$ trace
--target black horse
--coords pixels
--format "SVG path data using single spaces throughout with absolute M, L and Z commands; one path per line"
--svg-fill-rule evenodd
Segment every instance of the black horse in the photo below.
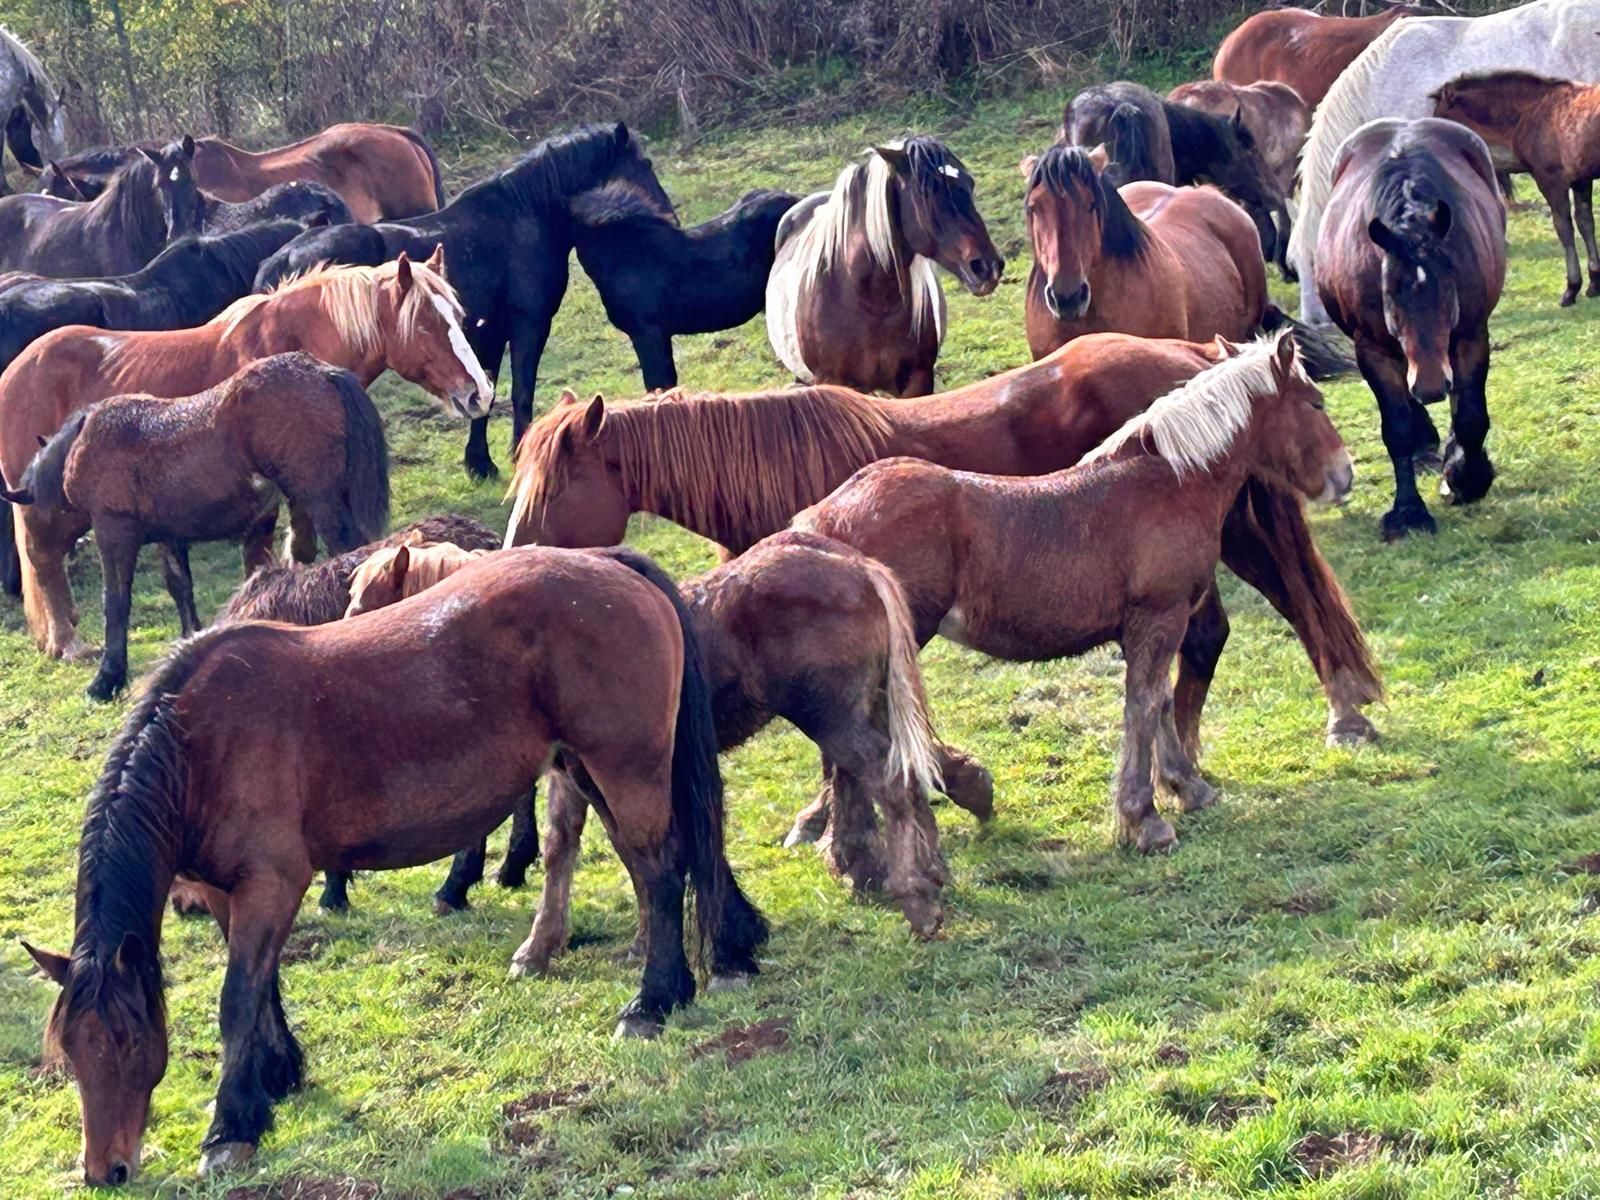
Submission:
M 90 203 L 77 203 L 30 193 L 0 198 L 0 269 L 22 270 L 59 278 L 128 274 L 148 264 L 171 240 L 199 231 L 201 206 L 192 171 L 193 141 L 186 137 L 157 151 L 147 151 L 117 174 L 104 193 Z
M 613 185 L 586 194 L 572 203 L 578 260 L 598 289 L 610 322 L 629 337 L 637 353 L 646 389 L 669 389 L 678 383 L 672 348 L 672 335 L 712 332 L 741 325 L 763 310 L 767 280 L 774 259 L 776 230 L 782 217 L 800 198 L 790 193 L 767 190 L 750 191 L 724 213 L 687 230 L 680 227 L 670 209 L 664 213 L 633 187 Z
M 315 182 L 292 181 L 276 185 L 250 200 L 235 203 L 222 201 L 202 192 L 201 226 L 207 234 L 220 234 L 243 230 L 258 223 L 287 219 L 306 227 L 349 224 L 354 216 L 338 194 L 326 186 Z
M 402 250 L 421 262 L 442 242 L 449 279 L 466 309 L 465 331 L 470 345 L 491 380 L 496 379 L 508 343 L 511 349 L 513 446 L 532 419 L 534 389 L 539 361 L 566 289 L 575 228 L 570 209 L 574 197 L 614 180 L 625 180 L 671 212 L 671 206 L 640 147 L 623 123 L 587 126 L 547 139 L 512 167 L 470 186 L 445 208 L 407 221 L 316 229 L 296 239 L 264 264 L 256 280 L 258 289 L 324 261 L 371 265 L 394 260 Z M 479 479 L 496 472 L 487 445 L 487 417 L 473 420 L 464 460 L 468 472 Z
M 1171 102 L 1139 84 L 1123 81 L 1089 87 L 1078 93 L 1064 110 L 1061 137 L 1068 145 L 1091 146 L 1104 143 L 1112 160 L 1106 175 L 1116 186 L 1139 180 L 1153 180 L 1177 186 L 1201 183 L 1213 183 L 1241 204 L 1256 223 L 1264 257 L 1277 264 L 1286 281 L 1296 278 L 1286 256 L 1291 227 L 1286 200 L 1274 174 L 1260 154 L 1237 112 L 1231 120 Z
M 38 182 L 41 194 L 64 199 L 91 200 L 99 196 L 118 172 L 147 152 L 160 150 L 161 143 L 148 139 L 125 146 L 102 146 L 52 161 L 44 167 Z

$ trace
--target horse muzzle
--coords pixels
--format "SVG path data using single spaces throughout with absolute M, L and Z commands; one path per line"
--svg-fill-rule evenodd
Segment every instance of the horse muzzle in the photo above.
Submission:
M 1063 291 L 1050 284 L 1046 284 L 1044 290 L 1045 303 L 1051 314 L 1057 320 L 1072 320 L 1080 318 L 1086 313 L 1091 301 L 1091 291 L 1089 282 L 1085 278 L 1076 288 L 1069 291 Z
M 1340 462 L 1325 474 L 1324 488 L 1317 498 L 1318 502 L 1341 505 L 1347 503 L 1353 490 L 1354 476 L 1354 465 L 1351 457 L 1347 450 L 1342 454 Z
M 1004 270 L 1004 259 L 997 256 L 992 259 L 975 258 L 964 264 L 958 275 L 964 287 L 975 296 L 981 297 L 989 295 L 997 288 Z
M 475 385 L 449 393 L 449 400 L 451 407 L 457 414 L 466 419 L 487 417 L 491 412 L 495 394 L 491 392 L 486 395 Z

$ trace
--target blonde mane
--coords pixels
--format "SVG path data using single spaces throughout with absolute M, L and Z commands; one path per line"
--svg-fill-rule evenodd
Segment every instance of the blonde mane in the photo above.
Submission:
M 465 550 L 452 543 L 407 543 L 403 546 L 408 552 L 408 564 L 402 587 L 402 598 L 408 598 L 432 587 L 478 559 L 494 552 L 490 550 Z M 401 546 L 391 546 L 375 551 L 351 575 L 349 591 L 352 605 L 360 598 L 368 586 L 392 564 Z
M 1146 411 L 1133 417 L 1081 460 L 1080 465 L 1107 460 L 1131 442 L 1138 442 L 1169 463 L 1180 480 L 1189 473 L 1206 471 L 1227 453 L 1239 433 L 1249 424 L 1256 398 L 1280 391 L 1273 369 L 1279 341 L 1265 337 L 1242 348 L 1239 353 L 1198 374 L 1153 403 Z M 1310 383 L 1297 352 L 1292 369 L 1297 379 Z
M 669 392 L 658 398 L 607 405 L 596 439 L 617 464 L 633 508 L 659 514 L 730 546 L 744 546 L 786 526 L 795 513 L 824 497 L 858 468 L 881 457 L 892 432 L 887 418 L 871 398 L 840 387 L 813 387 L 733 396 Z M 541 510 L 567 483 L 569 461 L 588 405 L 564 402 L 529 427 L 520 443 L 509 495 L 516 497 L 507 536 L 513 536 L 528 513 Z

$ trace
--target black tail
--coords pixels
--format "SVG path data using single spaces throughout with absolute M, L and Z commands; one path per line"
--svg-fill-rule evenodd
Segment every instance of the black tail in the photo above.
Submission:
M 672 774 L 673 816 L 683 839 L 689 877 L 695 889 L 700 962 L 709 962 L 712 975 L 757 973 L 755 952 L 768 938 L 767 922 L 743 894 L 725 857 L 723 789 L 718 762 L 718 742 L 711 702 L 711 689 L 691 616 L 673 580 L 645 555 L 627 548 L 616 548 L 606 553 L 647 580 L 669 599 L 677 614 L 684 641 L 684 667 L 675 734 Z
M 390 493 L 388 451 L 381 418 L 371 400 L 354 375 L 345 370 L 329 368 L 328 377 L 339 390 L 344 409 L 346 454 L 345 521 L 350 527 L 340 533 L 348 538 L 343 544 L 329 547 L 333 553 L 342 553 L 377 539 L 386 532 L 390 508 Z
M 0 586 L 6 594 L 20 598 L 22 591 L 21 565 L 15 542 L 15 518 L 12 505 L 8 502 L 0 502 Z
M 1336 327 L 1308 325 L 1286 314 L 1269 302 L 1261 322 L 1261 330 L 1266 333 L 1275 333 L 1285 328 L 1291 329 L 1299 346 L 1301 357 L 1310 376 L 1316 380 L 1327 380 L 1347 374 L 1355 368 L 1353 345 Z
M 440 163 L 432 147 L 419 131 L 407 127 L 398 127 L 404 136 L 424 152 L 429 162 L 433 176 L 436 204 L 438 208 L 443 208 L 447 203 Z

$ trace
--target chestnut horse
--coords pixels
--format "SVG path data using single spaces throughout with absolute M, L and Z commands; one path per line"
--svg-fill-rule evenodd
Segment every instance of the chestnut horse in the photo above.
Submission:
M 247 1161 L 271 1121 L 272 1104 L 302 1085 L 302 1054 L 284 1015 L 279 983 L 280 954 L 314 870 L 391 869 L 430 862 L 498 824 L 555 762 L 606 816 L 615 847 L 647 901 L 649 933 L 641 990 L 620 1015 L 618 1034 L 649 1035 L 697 990 L 682 944 L 685 875 L 695 887 L 702 958 L 714 976 L 753 975 L 766 924 L 741 893 L 724 856 L 722 796 L 707 690 L 691 625 L 671 583 L 648 559 L 531 548 L 505 552 L 385 611 L 309 629 L 253 622 L 224 626 L 184 642 L 160 665 L 126 721 L 91 797 L 80 847 L 74 942 L 70 957 L 31 949 L 37 963 L 62 986 L 46 1028 L 46 1056 L 70 1063 L 82 1105 L 85 1176 L 90 1183 L 124 1182 L 136 1171 L 152 1093 L 166 1068 L 168 1045 L 159 950 L 165 895 L 179 875 L 204 885 L 229 949 L 221 1002 L 222 1072 L 201 1165 L 203 1174 Z
M 1040 475 L 1068 467 L 1157 398 L 1219 360 L 1220 348 L 1099 333 L 1075 341 L 1041 361 L 924 401 L 879 401 L 839 388 L 788 389 L 739 397 L 670 395 L 659 401 L 616 405 L 563 403 L 531 428 L 520 449 L 508 541 L 575 546 L 611 545 L 622 541 L 630 512 L 652 511 L 740 553 L 827 495 L 859 468 L 884 456 L 911 455 L 949 467 L 993 474 Z M 1360 707 L 1380 697 L 1382 689 L 1349 602 L 1316 546 L 1301 506 L 1291 494 L 1257 481 L 1239 498 L 1224 531 L 1223 561 L 1291 620 L 1328 694 L 1330 742 L 1358 742 L 1376 736 Z M 1192 627 L 1179 674 L 1178 717 L 1186 742 L 1197 747 L 1200 710 L 1228 633 L 1226 617 L 1214 594 Z
M 1572 306 L 1583 280 L 1574 239 L 1574 217 L 1586 248 L 1589 281 L 1586 296 L 1600 295 L 1600 251 L 1596 244 L 1592 201 L 1593 181 L 1600 173 L 1600 87 L 1550 78 L 1524 71 L 1505 71 L 1457 79 L 1433 93 L 1435 116 L 1463 124 L 1511 158 L 1511 169 L 1529 172 L 1551 209 L 1552 220 L 1566 259 L 1566 286 L 1559 304 Z
M 245 297 L 199 328 L 175 331 L 116 332 L 73 326 L 53 331 L 31 344 L 0 377 L 0 465 L 6 481 L 14 487 L 43 437 L 50 437 L 72 413 L 99 399 L 134 392 L 167 397 L 194 395 L 221 382 L 253 360 L 297 349 L 353 372 L 364 388 L 387 368 L 422 386 L 464 417 L 487 412 L 493 392 L 462 336 L 460 306 L 434 261 L 415 267 L 404 256 L 381 268 L 339 268 L 316 272 L 269 294 Z M 84 654 L 65 572 L 65 554 L 87 527 L 80 515 L 66 514 L 48 520 L 26 510 L 15 523 L 25 606 L 33 638 L 53 656 Z M 309 531 L 300 524 L 300 546 Z
M 1486 494 L 1496 473 L 1483 447 L 1489 427 L 1485 390 L 1491 355 L 1488 322 L 1503 289 L 1506 267 L 1506 215 L 1487 147 L 1477 134 L 1455 122 L 1426 118 L 1417 121 L 1383 120 L 1362 127 L 1346 141 L 1337 160 L 1316 255 L 1316 282 L 1321 301 L 1338 325 L 1354 339 L 1359 367 L 1378 401 L 1384 440 L 1395 469 L 1395 503 L 1380 523 L 1384 540 L 1395 540 L 1414 529 L 1435 532 L 1436 526 L 1415 485 L 1416 460 L 1437 454 L 1438 434 L 1423 406 L 1450 398 L 1451 433 L 1444 452 L 1441 492 L 1454 503 L 1471 503 Z
M 199 187 L 218 201 L 239 202 L 254 198 L 275 185 L 296 181 L 322 183 L 339 195 L 359 223 L 419 216 L 444 206 L 443 182 L 437 158 L 426 140 L 414 130 L 393 125 L 341 123 L 294 144 L 253 154 L 212 136 L 194 141 L 194 175 Z M 91 151 L 55 162 L 46 194 L 66 195 L 69 187 L 87 199 L 102 192 L 111 172 L 143 151 L 142 145 L 120 149 Z
M 867 466 L 827 499 L 796 517 L 796 526 L 852 545 L 890 567 L 906 589 L 920 642 L 937 633 L 995 657 L 1029 662 L 1075 656 L 1115 639 L 1127 660 L 1124 737 L 1114 796 L 1119 837 L 1146 853 L 1174 845 L 1176 833 L 1154 808 L 1154 784 L 1173 792 L 1184 812 L 1211 804 L 1216 794 L 1199 775 L 1175 728 L 1171 669 L 1192 618 L 1213 586 L 1222 530 L 1242 485 L 1259 476 L 1309 497 L 1335 501 L 1349 492 L 1352 462 L 1300 362 L 1292 334 L 1252 345 L 1195 377 L 1130 421 L 1075 468 L 1038 478 L 1013 479 L 956 471 L 913 459 L 889 459 Z
M 1269 80 L 1241 85 L 1215 80 L 1204 80 L 1180 84 L 1168 93 L 1167 99 L 1173 103 L 1203 111 L 1220 118 L 1235 119 L 1249 132 L 1258 152 L 1276 177 L 1281 193 L 1287 197 L 1294 192 L 1299 152 L 1311 125 L 1311 106 L 1288 84 Z
M 301 351 L 256 361 L 220 385 L 192 397 L 176 399 L 124 395 L 76 412 L 31 462 L 17 490 L 0 492 L 9 503 L 34 506 L 48 516 L 77 513 L 89 520 L 103 566 L 106 643 L 98 672 L 87 693 L 93 700 L 109 700 L 126 685 L 127 634 L 135 566 L 143 544 L 163 544 L 184 637 L 199 631 L 187 550 L 193 542 L 241 538 L 258 523 L 264 506 L 276 509 L 280 495 L 305 516 L 330 553 L 341 554 L 380 536 L 387 523 L 389 507 L 388 455 L 381 417 L 352 373 L 329 367 Z
M 1340 74 L 1367 46 L 1399 18 L 1426 13 L 1421 7 L 1398 5 L 1373 15 L 1359 17 L 1327 16 L 1295 8 L 1285 8 L 1253 14 L 1224 39 L 1213 58 L 1212 78 L 1241 86 L 1265 80 L 1289 84 L 1312 110 L 1317 106 Z
M 767 282 L 765 310 L 770 343 L 778 357 L 800 382 L 844 384 L 865 391 L 882 390 L 898 396 L 926 395 L 934 389 L 934 366 L 945 334 L 945 303 L 935 267 L 944 266 L 975 296 L 988 296 L 998 285 L 1004 264 L 974 203 L 974 179 L 962 163 L 936 138 L 919 136 L 871 149 L 865 161 L 844 169 L 831 192 L 814 194 L 790 209 L 778 226 L 776 258 Z

